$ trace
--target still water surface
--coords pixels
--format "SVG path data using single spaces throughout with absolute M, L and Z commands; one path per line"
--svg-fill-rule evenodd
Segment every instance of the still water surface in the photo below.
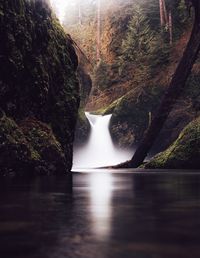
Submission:
M 149 173 L 112 173 L 108 171 L 95 173 L 73 173 L 73 175 L 62 178 L 38 178 L 31 181 L 15 179 L 1 179 L 0 188 L 0 258 L 6 258 L 134 258 L 200 258 L 200 173 L 165 172 Z

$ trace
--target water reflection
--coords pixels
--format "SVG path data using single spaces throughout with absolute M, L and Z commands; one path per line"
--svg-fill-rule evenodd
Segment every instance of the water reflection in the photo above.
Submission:
M 94 232 L 94 233 L 98 238 L 105 239 L 109 237 L 110 236 L 111 226 L 112 207 L 111 202 L 113 186 L 113 179 L 112 174 L 106 173 L 95 173 L 90 175 L 89 181 L 90 195 L 90 201 L 92 224 L 92 228 Z
M 70 178 L 40 178 L 28 181 L 16 180 L 0 180 L 0 258 L 110 258 L 200 258 L 200 250 L 199 246 L 200 238 L 200 174 L 166 173 L 127 173 L 115 174 L 110 171 L 95 173 L 73 173 L 73 192 Z

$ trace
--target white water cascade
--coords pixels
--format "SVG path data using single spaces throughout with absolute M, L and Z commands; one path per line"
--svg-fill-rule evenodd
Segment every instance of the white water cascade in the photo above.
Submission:
M 91 133 L 88 142 L 85 146 L 74 151 L 74 162 L 73 169 L 97 168 L 102 167 L 113 165 L 117 165 L 118 164 L 126 161 L 130 159 L 133 153 L 132 151 L 122 150 L 115 147 L 112 141 L 109 130 L 109 125 L 112 115 L 101 116 L 99 115 L 93 115 L 86 112 L 86 116 L 90 122 L 91 128 Z

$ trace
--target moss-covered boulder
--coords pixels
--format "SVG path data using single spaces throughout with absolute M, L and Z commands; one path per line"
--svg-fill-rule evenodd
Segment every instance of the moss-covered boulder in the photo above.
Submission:
M 3 175 L 12 173 L 16 173 L 20 174 L 27 170 L 29 174 L 34 173 L 34 169 L 33 162 L 37 162 L 39 159 L 39 154 L 33 150 L 27 141 L 22 131 L 13 120 L 8 118 L 1 111 L 0 126 L 0 175 Z
M 26 119 L 33 118 L 37 121 L 49 126 L 62 148 L 65 161 L 65 171 L 70 169 L 72 165 L 72 150 L 76 121 L 78 113 L 79 101 L 79 86 L 76 72 L 78 61 L 70 36 L 66 34 L 53 14 L 48 6 L 47 1 L 31 0 L 33 1 L 19 0 L 0 0 L 0 80 L 0 108 L 4 111 L 6 115 L 19 124 Z
M 23 133 L 29 145 L 34 152 L 32 153 L 39 159 L 39 163 L 35 165 L 37 173 L 42 169 L 42 172 L 47 174 L 56 173 L 60 173 L 62 174 L 66 167 L 66 159 L 61 144 L 57 140 L 54 135 L 50 127 L 45 124 L 34 119 L 27 119 L 22 121 L 19 126 Z
M 0 175 L 6 175 L 15 174 L 28 176 L 40 174 L 40 175 L 64 173 L 66 166 L 66 162 L 64 153 L 62 148 L 60 144 L 56 139 L 51 129 L 46 125 L 34 119 L 27 119 L 22 122 L 18 126 L 13 119 L 9 118 L 1 111 L 0 126 Z
M 160 91 L 152 88 L 148 88 L 144 90 L 142 89 L 135 89 L 131 91 L 127 94 L 113 103 L 107 108 L 103 112 L 104 114 L 113 113 L 111 120 L 110 127 L 111 134 L 114 140 L 119 146 L 124 147 L 131 147 L 135 144 L 138 144 L 142 138 L 145 132 L 148 128 L 153 111 L 155 110 L 159 102 Z
M 180 134 L 177 140 L 165 151 L 157 155 L 145 165 L 145 168 L 155 168 L 178 169 L 200 169 L 200 116 L 199 118 L 193 121 L 187 126 L 185 128 Z

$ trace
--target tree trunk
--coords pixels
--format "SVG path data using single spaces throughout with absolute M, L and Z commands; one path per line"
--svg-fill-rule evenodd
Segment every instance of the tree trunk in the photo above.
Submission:
M 191 0 L 192 3 L 195 9 L 195 18 L 193 28 L 190 39 L 185 50 L 182 58 L 173 76 L 169 87 L 165 94 L 163 99 L 157 112 L 152 122 L 150 127 L 136 151 L 132 159 L 128 164 L 129 167 L 138 167 L 144 160 L 160 132 L 163 126 L 177 99 L 181 93 L 190 74 L 193 66 L 198 56 L 200 49 L 200 4 L 199 0 Z
M 159 0 L 160 14 L 160 24 L 162 28 L 164 25 L 164 16 L 163 5 L 163 1 L 161 0 Z
M 163 7 L 164 15 L 165 25 L 169 26 L 168 25 L 169 21 L 168 20 L 168 14 L 166 6 L 166 4 L 165 0 L 161 0 L 163 1 Z
M 170 45 L 174 44 L 173 43 L 173 22 L 172 17 L 172 13 L 170 10 L 169 15 L 169 31 L 170 41 Z
M 101 3 L 100 1 L 102 0 L 97 0 L 97 48 L 96 52 L 97 62 L 100 60 L 100 55 L 101 39 Z

